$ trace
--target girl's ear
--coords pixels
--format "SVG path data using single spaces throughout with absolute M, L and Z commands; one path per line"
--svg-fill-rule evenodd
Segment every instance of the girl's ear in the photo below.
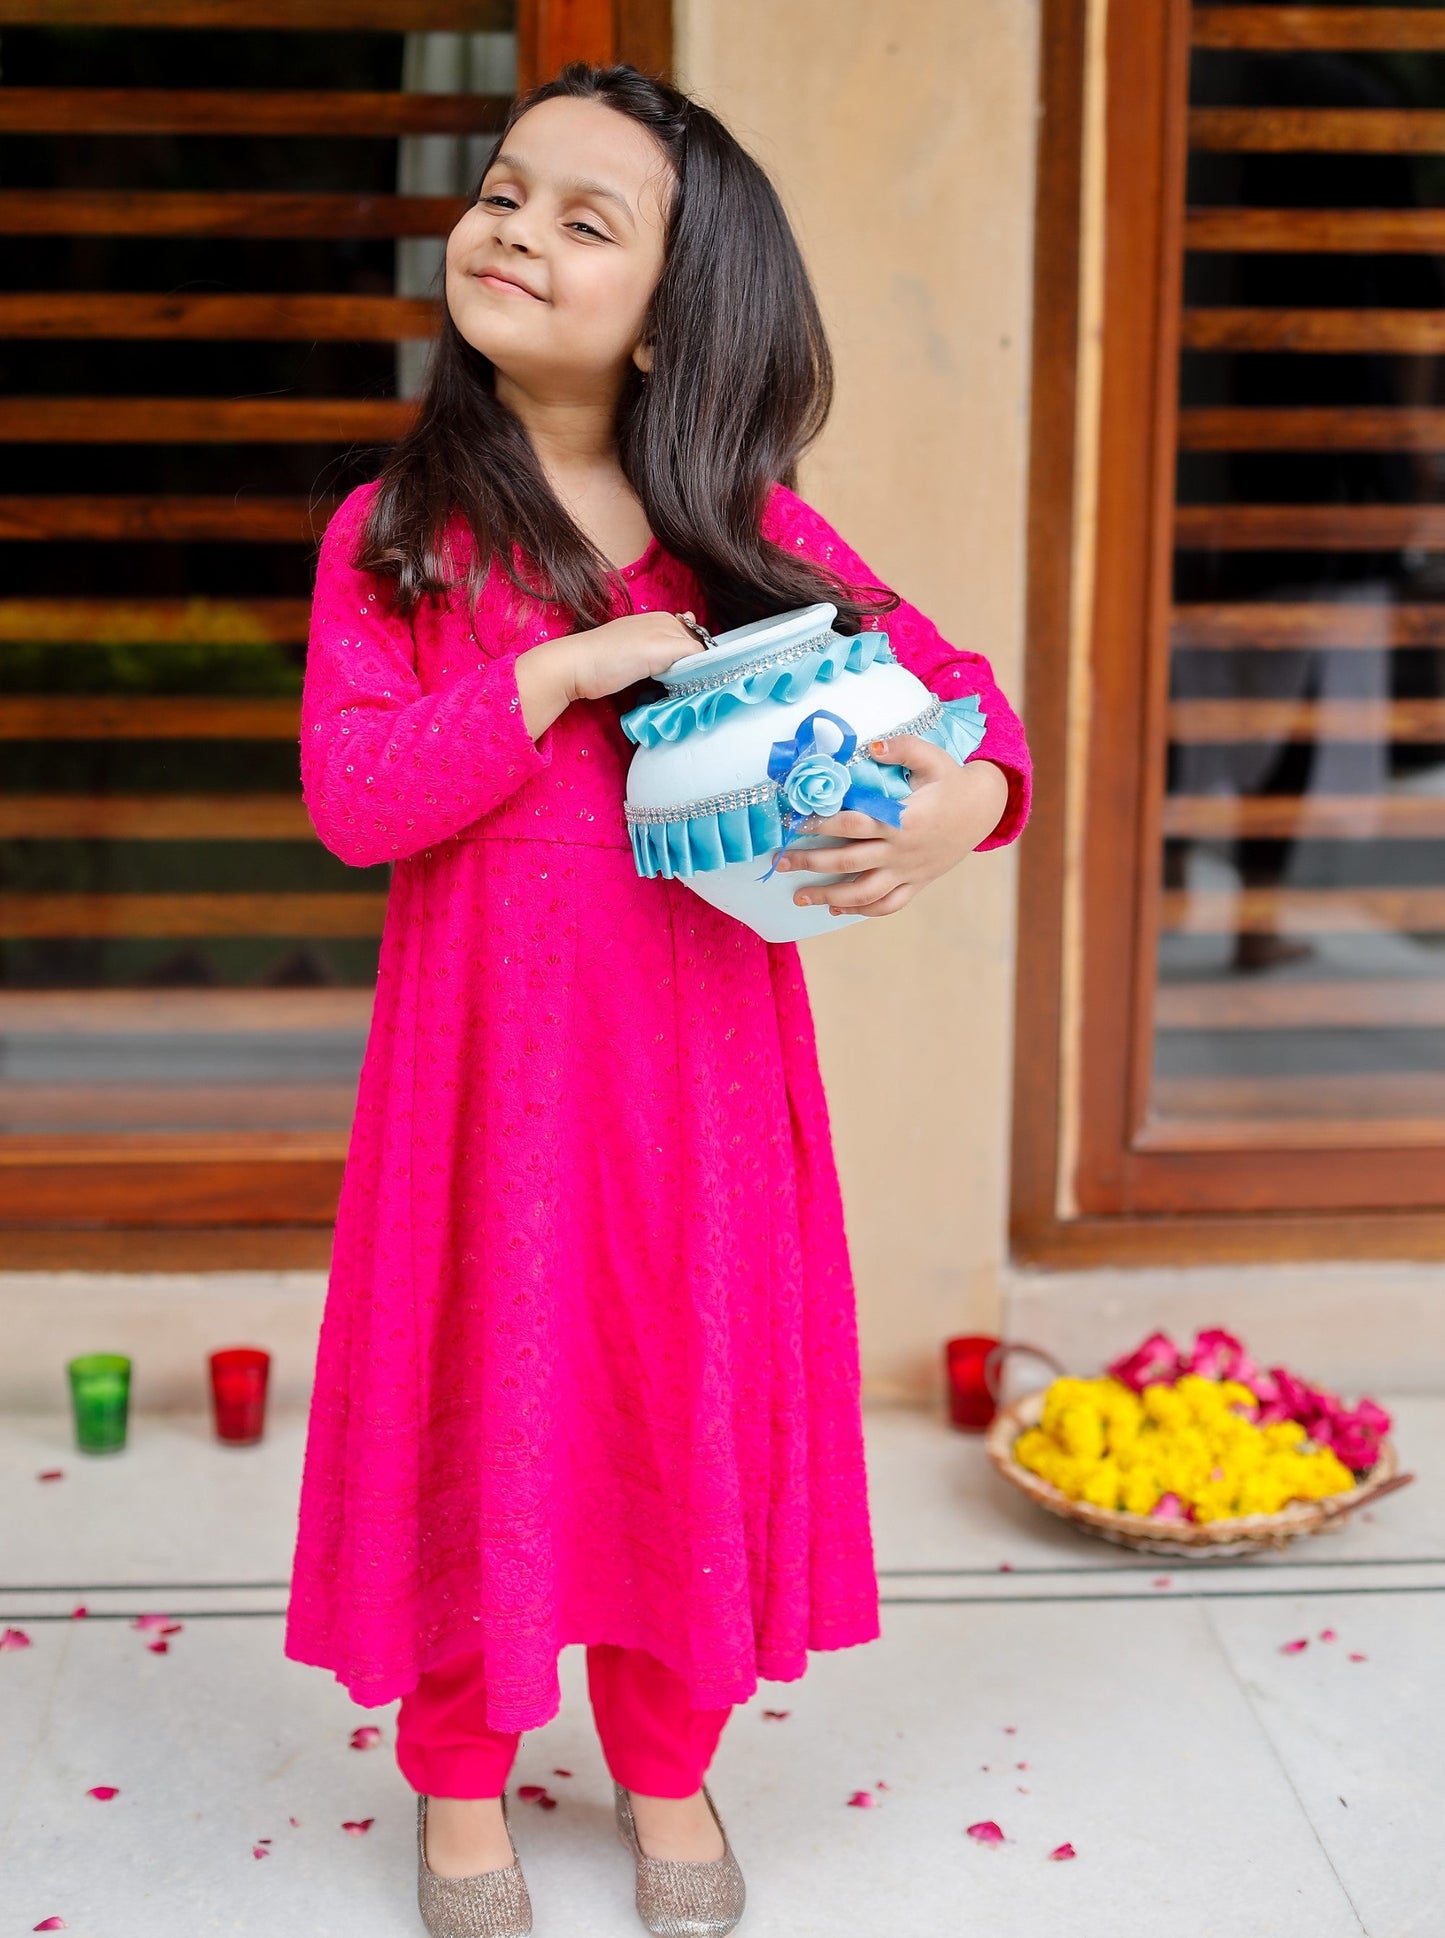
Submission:
M 640 341 L 634 348 L 632 355 L 632 360 L 644 376 L 650 373 L 653 360 L 653 347 L 651 341 Z

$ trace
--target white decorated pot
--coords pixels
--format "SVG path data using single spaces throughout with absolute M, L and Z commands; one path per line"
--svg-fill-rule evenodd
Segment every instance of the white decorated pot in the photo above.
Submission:
M 874 761 L 864 750 L 870 738 L 916 732 L 961 761 L 979 745 L 985 728 L 977 697 L 943 702 L 895 659 L 882 631 L 843 636 L 832 629 L 837 607 L 822 602 L 726 632 L 657 675 L 664 695 L 624 713 L 620 725 L 637 746 L 628 773 L 625 811 L 639 875 L 673 877 L 771 942 L 789 941 L 842 928 L 867 918 L 855 913 L 832 916 L 825 902 L 800 906 L 791 899 L 800 887 L 852 880 L 853 874 L 771 869 L 777 853 L 837 844 L 845 838 L 826 832 L 826 817 L 855 806 L 897 826 L 910 789 L 907 767 Z M 805 834 L 795 830 L 809 811 L 824 817 L 821 832 Z

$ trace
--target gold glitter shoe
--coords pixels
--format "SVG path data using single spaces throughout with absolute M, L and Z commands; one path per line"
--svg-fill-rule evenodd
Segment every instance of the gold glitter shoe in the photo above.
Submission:
M 428 1797 L 419 1794 L 417 1821 L 418 1865 L 418 1900 L 422 1918 L 432 1938 L 523 1938 L 532 1931 L 532 1910 L 528 1888 L 514 1849 L 512 1865 L 455 1879 L 438 1876 L 427 1863 L 425 1840 Z M 510 1835 L 506 1794 L 501 1797 L 504 1822 Z
M 650 1857 L 640 1849 L 629 1792 L 614 1779 L 616 1819 L 620 1838 L 633 1855 L 636 1867 L 636 1905 L 646 1930 L 663 1938 L 718 1938 L 735 1928 L 745 1905 L 745 1882 L 715 1805 L 705 1784 L 701 1789 L 724 1840 L 724 1853 L 715 1860 L 664 1860 Z

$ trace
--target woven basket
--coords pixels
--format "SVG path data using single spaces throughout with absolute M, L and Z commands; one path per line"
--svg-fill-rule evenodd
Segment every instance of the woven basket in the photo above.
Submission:
M 1299 1536 L 1317 1534 L 1338 1526 L 1357 1508 L 1413 1481 L 1413 1474 L 1399 1474 L 1391 1442 L 1382 1441 L 1377 1462 L 1350 1491 L 1314 1501 L 1294 1502 L 1276 1514 L 1245 1516 L 1203 1523 L 1161 1522 L 1144 1516 L 1073 1500 L 1014 1459 L 1012 1449 L 1018 1434 L 1040 1422 L 1045 1396 L 1041 1389 L 998 1411 L 987 1433 L 986 1450 L 996 1470 L 1042 1508 L 1100 1537 L 1126 1547 L 1175 1556 L 1222 1559 L 1282 1548 Z

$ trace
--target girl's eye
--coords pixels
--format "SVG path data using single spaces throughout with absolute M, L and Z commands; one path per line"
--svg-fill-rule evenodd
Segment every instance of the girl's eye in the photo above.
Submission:
M 579 220 L 567 226 L 582 229 L 600 239 L 607 240 L 611 239 L 591 225 Z
M 480 203 L 504 203 L 508 206 L 516 206 L 512 199 L 498 192 L 494 192 L 490 194 L 483 194 L 478 197 Z

